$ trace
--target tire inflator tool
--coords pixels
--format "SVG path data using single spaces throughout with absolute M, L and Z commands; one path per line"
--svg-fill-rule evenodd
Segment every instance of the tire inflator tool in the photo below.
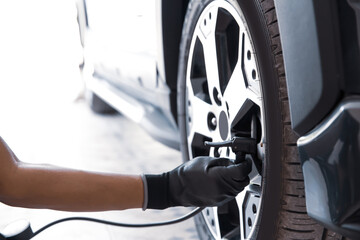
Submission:
M 246 155 L 249 154 L 251 156 L 255 166 L 257 169 L 260 175 L 262 175 L 262 165 L 261 160 L 258 159 L 257 154 L 257 143 L 256 139 L 252 138 L 240 137 L 234 137 L 230 140 L 221 142 L 213 142 L 205 141 L 205 146 L 210 147 L 215 147 L 215 149 L 217 149 L 221 147 L 230 147 L 233 153 L 235 153 L 236 157 L 234 161 L 235 164 L 241 163 L 241 162 L 245 161 Z

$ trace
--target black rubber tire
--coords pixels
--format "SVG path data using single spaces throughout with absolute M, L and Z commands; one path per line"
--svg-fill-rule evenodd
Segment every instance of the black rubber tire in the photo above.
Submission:
M 288 100 L 282 51 L 275 9 L 273 0 L 226 0 L 236 8 L 242 10 L 248 25 L 257 56 L 262 84 L 266 133 L 266 155 L 264 164 L 262 201 L 258 223 L 253 239 L 269 240 L 274 239 L 318 239 L 325 240 L 346 239 L 341 236 L 324 228 L 309 217 L 306 212 L 303 176 L 296 147 L 297 137 L 291 128 Z M 186 99 L 186 81 L 185 76 L 189 54 L 189 48 L 196 23 L 202 11 L 212 0 L 194 0 L 189 3 L 182 34 L 179 59 L 178 84 L 178 118 L 181 137 L 181 147 L 184 162 L 189 160 L 187 140 Z M 201 239 L 213 239 L 202 215 L 198 215 L 195 219 L 197 229 Z
M 94 93 L 93 92 L 89 92 L 86 97 L 90 107 L 95 113 L 102 114 L 113 114 L 117 112 L 116 110 Z

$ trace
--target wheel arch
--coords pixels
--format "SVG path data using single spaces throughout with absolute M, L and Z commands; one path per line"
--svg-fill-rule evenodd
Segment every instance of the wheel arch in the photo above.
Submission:
M 338 24 L 338 20 L 335 1 L 316 1 L 312 0 L 298 1 L 274 0 L 277 11 L 281 41 L 282 43 L 289 99 L 291 120 L 294 131 L 301 135 L 307 132 L 320 122 L 334 107 L 341 96 L 341 90 L 343 83 L 343 74 Z

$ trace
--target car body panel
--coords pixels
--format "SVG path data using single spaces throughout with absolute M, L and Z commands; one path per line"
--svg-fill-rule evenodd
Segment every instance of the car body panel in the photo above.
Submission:
M 337 50 L 340 46 L 336 33 L 332 26 L 336 23 L 331 20 L 334 14 L 330 3 L 334 1 L 326 1 L 305 0 L 299 1 L 275 0 L 284 59 L 292 125 L 294 131 L 301 135 L 307 132 L 316 126 L 330 111 L 335 105 L 340 95 L 340 88 L 342 73 L 339 54 Z M 317 2 L 322 2 L 321 9 L 321 14 L 317 9 Z
M 359 40 L 360 32 L 360 0 L 348 0 L 346 1 L 338 1 L 339 23 L 341 41 L 342 59 L 343 63 L 344 81 L 344 92 L 347 94 L 360 94 L 360 86 L 359 82 L 360 76 L 360 38 Z
M 359 52 L 359 42 L 357 38 L 356 26 L 360 22 L 350 15 L 355 15 L 347 1 L 326 0 L 305 0 L 299 1 L 275 0 L 284 59 L 292 125 L 293 130 L 301 137 L 298 141 L 298 145 L 304 178 L 307 211 L 310 216 L 329 228 L 346 236 L 360 238 L 360 196 L 358 188 L 360 184 L 360 145 L 359 141 L 360 111 L 359 91 L 360 87 L 360 74 L 357 73 L 360 65 L 357 56 Z M 354 3 L 359 0 L 349 0 Z
M 309 133 L 298 140 L 298 146 L 304 175 L 306 196 L 307 211 L 310 216 L 328 226 L 351 237 L 360 238 L 360 227 L 359 223 L 360 211 L 360 176 L 359 172 L 360 166 L 360 153 L 359 149 L 360 143 L 360 97 L 348 98 L 341 102 L 332 115 L 327 118 L 324 123 Z
M 113 107 L 141 125 L 155 139 L 172 148 L 179 149 L 179 140 L 176 119 L 176 88 L 170 88 L 176 84 L 176 74 L 172 74 L 172 85 L 166 79 L 170 67 L 165 65 L 165 55 L 174 59 L 174 47 L 169 48 L 161 47 L 165 40 L 170 44 L 171 37 L 177 31 L 180 39 L 182 24 L 172 30 L 171 35 L 164 37 L 163 32 L 163 14 L 168 14 L 161 0 L 150 0 L 124 1 L 108 0 L 100 2 L 95 0 L 79 0 L 82 11 L 87 20 L 78 23 L 83 26 L 80 30 L 84 44 L 84 78 L 88 89 L 94 92 Z M 182 21 L 183 17 L 174 16 L 178 22 Z M 167 20 L 170 24 L 174 22 L 167 15 Z
M 156 36 L 155 1 L 146 0 L 126 1 L 106 0 L 101 2 L 94 0 L 86 0 L 88 20 L 88 35 L 86 44 L 91 50 L 92 58 L 95 69 L 98 73 L 103 75 L 115 85 L 127 81 L 135 82 L 146 88 L 156 88 Z

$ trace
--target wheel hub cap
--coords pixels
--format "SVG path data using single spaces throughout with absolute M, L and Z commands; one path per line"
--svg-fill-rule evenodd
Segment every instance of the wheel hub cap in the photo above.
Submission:
M 227 116 L 225 112 L 223 110 L 220 114 L 219 119 L 219 127 L 220 135 L 222 139 L 222 140 L 226 140 L 228 135 L 228 131 L 229 129 Z

